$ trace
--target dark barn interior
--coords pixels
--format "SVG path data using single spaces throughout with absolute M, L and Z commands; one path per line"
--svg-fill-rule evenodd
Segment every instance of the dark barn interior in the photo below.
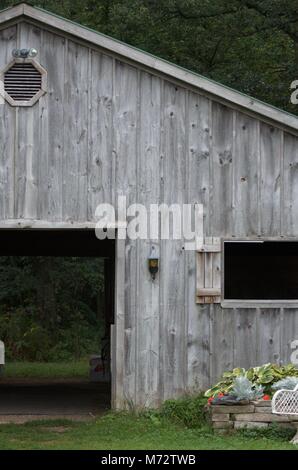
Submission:
M 115 242 L 110 240 L 98 241 L 93 230 L 67 229 L 56 230 L 38 229 L 39 230 L 23 229 L 18 230 L 6 229 L 0 231 L 0 255 L 1 265 L 0 284 L 4 285 L 3 276 L 14 268 L 17 274 L 20 263 L 27 267 L 38 260 L 41 267 L 48 266 L 48 260 L 55 265 L 57 273 L 61 267 L 61 277 L 76 277 L 76 271 L 67 273 L 67 267 L 79 266 L 84 276 L 90 261 L 92 270 L 98 267 L 102 272 L 99 311 L 95 312 L 100 317 L 97 323 L 92 323 L 88 326 L 93 342 L 89 348 L 84 349 L 86 370 L 89 375 L 89 357 L 86 352 L 105 356 L 105 376 L 98 380 L 91 375 L 64 377 L 60 373 L 59 377 L 23 377 L 6 374 L 5 369 L 9 370 L 9 357 L 0 378 L 0 422 L 19 422 L 42 417 L 67 417 L 73 419 L 85 419 L 100 414 L 110 407 L 111 398 L 110 343 L 110 330 L 114 320 L 114 266 Z M 43 349 L 50 348 L 40 331 L 37 342 L 30 351 L 29 362 L 37 357 L 47 367 L 48 357 L 44 361 Z M 7 300 L 3 302 L 2 295 L 0 302 L 1 313 L 8 311 L 7 316 L 0 317 L 11 320 L 17 315 L 26 316 L 26 309 L 20 313 L 18 309 L 7 305 Z M 22 344 L 16 344 L 17 338 L 13 336 L 7 339 L 8 356 L 13 356 L 15 350 L 22 350 Z M 60 333 L 59 328 L 64 331 L 62 319 L 48 329 L 53 333 L 52 342 Z M 79 322 L 87 322 L 79 311 L 77 334 L 83 336 L 83 328 Z M 91 278 L 95 283 L 98 281 L 97 272 L 91 272 Z M 77 318 L 69 305 L 70 315 L 74 316 L 72 322 Z M 28 335 L 28 331 L 21 331 L 21 337 Z M 62 307 L 56 298 L 57 310 Z M 19 321 L 18 331 L 23 326 Z M 0 333 L 6 330 L 0 326 Z M 100 324 L 100 331 L 95 331 L 98 326 Z M 77 301 L 78 311 L 81 305 Z M 73 292 L 73 297 L 80 295 Z M 98 345 L 94 344 L 98 337 Z M 63 362 L 67 362 L 67 355 Z M 37 284 L 39 280 L 37 271 Z M 16 300 L 12 298 L 12 304 Z
M 225 276 L 224 295 L 225 299 L 237 299 L 294 300 L 298 300 L 298 243 L 289 241 L 250 241 L 248 242 L 225 242 L 225 248 L 224 252 L 225 262 Z

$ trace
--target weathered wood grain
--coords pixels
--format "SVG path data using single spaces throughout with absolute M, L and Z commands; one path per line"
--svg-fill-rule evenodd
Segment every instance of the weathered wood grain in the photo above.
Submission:
M 162 287 L 161 297 L 162 307 L 160 312 L 162 324 L 160 335 L 163 346 L 163 370 L 164 392 L 163 399 L 183 394 L 187 385 L 187 343 L 186 339 L 187 329 L 185 310 L 185 290 L 183 280 L 185 276 L 185 256 L 183 240 L 164 240 L 161 244 L 161 258 L 162 262 L 160 274 Z M 185 197 L 186 149 L 185 133 L 186 95 L 185 91 L 166 82 L 164 88 L 164 98 L 163 121 L 164 130 L 163 143 L 164 156 L 163 163 L 163 201 L 167 204 L 182 203 Z
M 87 220 L 87 185 L 88 127 L 88 80 L 89 72 L 88 49 L 81 46 L 71 41 L 67 41 L 66 46 L 65 64 L 64 113 L 64 148 L 67 152 L 68 158 L 63 158 L 63 184 L 62 188 L 63 216 L 64 220 Z
M 258 364 L 257 359 L 257 317 L 258 313 L 256 309 L 240 309 L 235 309 L 234 340 L 234 366 L 248 368 Z
M 284 364 L 294 363 L 297 359 L 298 341 L 298 309 L 285 308 L 283 314 L 283 320 L 281 324 L 281 337 L 280 342 L 281 346 L 280 351 L 280 361 Z
M 198 288 L 203 288 L 205 284 L 204 273 L 204 254 L 190 251 L 186 253 L 187 266 L 186 273 L 187 281 L 186 286 L 187 326 L 187 380 L 188 390 L 193 392 L 207 388 L 210 380 L 210 316 L 209 305 L 196 305 L 194 294 Z M 210 101 L 206 97 L 189 92 L 188 96 L 187 121 L 188 136 L 187 134 L 188 158 L 186 164 L 186 187 L 188 202 L 192 204 L 203 204 L 203 223 L 202 234 L 209 235 L 210 212 L 209 208 L 210 194 L 210 138 L 211 130 Z
M 136 69 L 132 67 L 126 69 L 122 63 L 116 61 L 115 66 L 114 97 L 115 101 L 115 114 L 113 123 L 114 129 L 114 149 L 116 157 L 115 191 L 116 195 L 127 196 L 127 206 L 136 202 L 137 170 L 137 129 L 138 107 L 138 94 L 137 92 L 139 84 L 138 73 Z M 136 357 L 137 351 L 136 347 L 137 337 L 136 317 L 137 311 L 137 292 L 136 288 L 137 282 L 137 244 L 135 240 L 126 239 L 126 252 L 125 275 L 128 284 L 125 287 L 125 371 L 124 383 L 125 395 L 128 404 L 135 403 L 136 395 Z
M 16 215 L 19 218 L 38 218 L 38 192 L 39 170 L 40 147 L 41 143 L 40 138 L 40 108 L 39 110 L 40 101 L 32 107 L 26 108 L 18 108 L 17 113 L 16 155 L 15 161 Z M 20 47 L 25 47 L 29 44 L 39 51 L 41 44 L 41 37 L 42 33 L 41 29 L 31 26 L 25 23 L 21 23 L 18 27 L 19 43 Z
M 48 76 L 48 92 L 40 99 L 41 142 L 39 172 L 40 184 L 38 190 L 38 214 L 40 219 L 56 221 L 62 220 L 63 202 L 62 198 L 63 178 L 63 162 L 66 149 L 64 145 L 64 94 L 65 72 L 65 47 L 66 39 L 43 30 L 42 37 L 42 46 L 40 52 L 40 60 L 45 69 L 49 71 Z M 59 53 L 53 53 L 56 49 Z
M 188 388 L 190 392 L 195 392 L 207 389 L 210 384 L 210 359 L 211 355 L 210 332 L 210 308 L 208 304 L 203 305 L 196 305 L 196 308 L 188 309 L 189 314 L 188 327 Z M 194 287 L 194 276 L 190 275 L 189 278 L 189 294 L 190 298 L 189 305 L 193 300 L 193 290 L 190 289 Z M 193 317 L 190 316 L 190 311 L 192 315 L 192 309 L 193 311 Z M 189 257 L 192 255 L 190 252 Z
M 213 253 L 211 252 L 207 252 L 209 253 L 205 253 L 204 260 L 204 287 L 210 290 L 213 286 Z M 213 303 L 213 301 L 212 297 L 206 296 L 204 299 L 205 303 Z M 206 237 L 205 239 L 207 244 L 212 244 L 212 238 L 210 237 Z
M 264 236 L 275 236 L 280 235 L 281 231 L 281 173 L 281 131 L 275 128 L 262 123 L 260 131 L 260 143 L 261 163 L 260 172 L 261 182 L 260 195 L 261 217 L 261 234 Z
M 16 118 L 17 112 L 9 104 L 5 102 L 2 96 L 0 96 L 0 181 L 0 219 L 13 218 L 14 216 L 14 162 L 16 138 L 17 127 L 16 126 Z M 0 32 L 0 68 L 2 69 L 11 59 L 11 52 L 17 45 L 17 26 L 13 26 Z
M 233 170 L 232 166 L 234 157 L 233 152 L 233 112 L 228 108 L 213 102 L 212 105 L 212 158 L 213 172 L 212 177 L 213 193 L 212 208 L 211 235 L 219 237 L 228 234 L 232 234 L 233 230 L 232 226 L 233 216 Z
M 291 134 L 284 133 L 283 172 L 283 200 L 282 209 L 284 214 L 283 221 L 284 221 L 283 228 L 283 235 L 288 236 L 297 236 L 298 230 L 298 219 L 297 215 L 298 211 L 298 138 L 290 135 Z
M 206 97 L 198 95 L 194 93 L 189 93 L 188 98 L 188 114 L 187 119 L 188 141 L 188 158 L 187 167 L 188 171 L 187 176 L 186 186 L 188 190 L 188 202 L 194 204 L 203 204 L 204 210 L 204 223 L 205 227 L 209 227 L 209 210 L 210 172 L 209 173 L 210 159 L 210 115 L 209 110 L 210 106 L 210 102 Z
M 101 203 L 113 203 L 114 184 L 113 177 L 113 160 L 114 156 L 113 149 L 113 69 L 113 59 L 108 56 L 100 54 L 94 51 L 90 51 L 90 64 L 91 70 L 89 80 L 89 125 L 88 130 L 89 134 L 88 167 L 88 219 L 93 220 L 97 205 Z
M 218 380 L 224 371 L 231 370 L 234 365 L 234 333 L 235 315 L 233 309 L 222 309 L 219 304 L 213 304 L 213 311 L 211 327 L 212 329 L 211 333 L 212 337 L 211 364 L 211 382 L 214 383 Z
M 257 235 L 258 225 L 258 171 L 259 149 L 259 143 L 258 139 L 259 133 L 259 122 L 241 113 L 236 113 L 235 126 L 235 146 L 234 169 L 234 180 L 233 184 L 234 192 L 234 199 L 233 222 L 235 235 L 239 237 L 245 236 Z
M 160 249 L 158 240 L 151 239 L 149 221 L 147 225 L 148 236 L 147 240 L 138 240 L 138 276 L 136 289 L 138 293 L 137 304 L 137 394 L 136 400 L 139 406 L 156 406 L 159 402 L 159 367 L 160 353 L 159 316 L 160 303 L 159 286 L 159 276 L 153 281 L 148 269 L 148 258 L 153 248 L 159 257 Z M 138 133 L 138 153 L 137 176 L 139 183 L 137 191 L 137 201 L 149 209 L 151 204 L 160 204 L 160 177 L 159 173 L 161 140 L 160 133 L 162 86 L 161 80 L 146 73 L 141 73 L 140 78 Z
M 258 340 L 257 347 L 257 364 L 261 365 L 269 362 L 276 363 L 280 362 L 280 357 L 281 323 L 281 314 L 280 309 L 261 309 L 259 313 L 258 322 L 257 328 L 258 327 L 257 335 Z
M 112 382 L 112 395 L 111 397 L 112 407 L 116 409 L 122 409 L 127 407 L 127 402 L 124 388 L 125 374 L 125 365 L 124 361 L 125 357 L 125 305 L 125 254 L 125 240 L 118 239 L 116 243 L 115 264 L 115 324 L 111 331 L 114 333 L 113 345 L 115 345 L 114 350 L 111 350 Z

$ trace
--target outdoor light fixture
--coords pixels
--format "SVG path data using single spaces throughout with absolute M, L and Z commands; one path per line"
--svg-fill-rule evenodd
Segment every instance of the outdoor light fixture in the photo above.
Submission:
M 25 48 L 21 49 L 13 49 L 12 54 L 14 58 L 18 58 L 25 59 L 29 57 L 32 58 L 36 57 L 36 56 L 38 52 L 35 48 L 26 49 Z
M 158 273 L 159 267 L 159 259 L 157 251 L 155 247 L 153 246 L 152 245 L 150 255 L 148 259 L 148 263 L 149 271 L 151 275 L 152 280 L 155 280 L 156 274 Z

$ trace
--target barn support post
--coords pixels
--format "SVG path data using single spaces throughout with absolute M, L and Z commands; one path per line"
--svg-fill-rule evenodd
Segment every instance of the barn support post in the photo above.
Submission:
M 115 298 L 114 294 L 115 274 L 115 261 L 113 257 L 109 257 L 104 259 L 104 308 L 105 330 L 104 334 L 107 340 L 110 333 L 110 328 L 113 323 L 114 325 L 114 304 Z
M 112 392 L 112 398 L 111 403 L 112 409 L 124 409 L 125 407 L 124 391 L 123 387 L 124 381 L 124 330 L 125 308 L 125 240 L 117 238 L 116 242 L 115 265 L 115 324 L 111 331 L 111 358 Z

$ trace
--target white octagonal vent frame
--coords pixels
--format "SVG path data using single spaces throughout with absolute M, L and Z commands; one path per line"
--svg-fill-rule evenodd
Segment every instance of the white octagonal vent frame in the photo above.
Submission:
M 3 68 L 0 72 L 0 80 L 2 83 L 1 89 L 3 94 L 3 98 L 12 106 L 17 107 L 30 107 L 34 105 L 47 91 L 47 72 L 36 60 L 29 58 L 24 59 L 14 59 Z M 41 76 L 41 88 L 33 97 L 28 100 L 16 100 L 10 96 L 10 94 L 5 90 L 5 86 L 4 81 L 6 72 L 12 68 L 16 64 L 31 64 L 36 70 L 40 72 Z

